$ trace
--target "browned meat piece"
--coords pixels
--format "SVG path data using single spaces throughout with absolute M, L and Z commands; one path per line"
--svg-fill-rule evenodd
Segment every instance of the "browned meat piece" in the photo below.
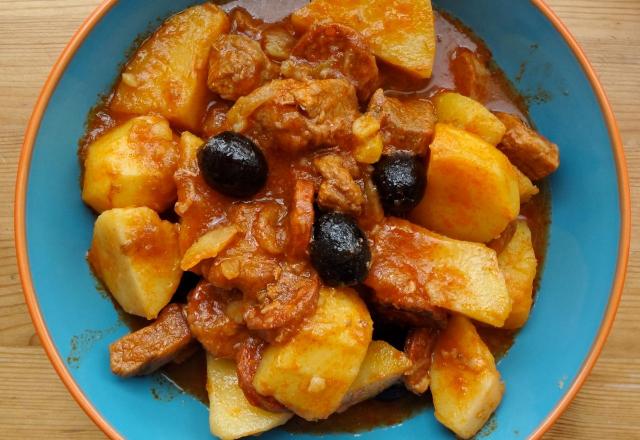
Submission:
M 263 355 L 264 349 L 268 346 L 265 342 L 257 338 L 249 337 L 242 345 L 238 353 L 237 360 L 237 369 L 238 383 L 248 401 L 253 405 L 264 409 L 271 412 L 282 412 L 288 410 L 271 396 L 263 396 L 258 393 L 253 385 L 253 381 Z
M 429 289 L 432 280 L 448 274 L 434 273 L 434 265 L 430 258 L 432 243 L 418 231 L 417 227 L 406 221 L 392 218 L 387 218 L 384 223 L 378 226 L 368 235 L 373 244 L 371 248 L 372 258 L 371 270 L 364 284 L 373 289 L 373 302 L 389 307 L 409 312 L 417 312 L 424 315 L 431 315 L 431 322 L 440 323 L 446 322 L 446 312 L 430 303 Z
M 313 269 L 305 263 L 293 264 L 281 258 L 287 242 L 286 226 L 287 222 L 286 209 L 273 202 L 252 202 L 234 205 L 229 211 L 228 218 L 229 222 L 239 228 L 244 235 L 223 251 L 212 261 L 205 277 L 216 287 L 229 290 L 238 289 L 242 292 L 242 319 L 250 330 L 254 330 L 264 339 L 270 342 L 282 342 L 295 333 L 302 320 L 314 312 L 317 304 L 319 289 L 319 278 Z
M 556 144 L 551 142 L 527 126 L 522 120 L 515 116 L 506 113 L 496 112 L 496 116 L 506 125 L 507 131 L 498 147 L 509 159 L 517 168 L 533 181 L 539 180 L 553 173 L 559 166 L 560 161 L 559 156 L 559 150 Z
M 239 99 L 227 115 L 227 128 L 247 135 L 255 139 L 262 148 L 272 148 L 294 153 L 307 148 L 314 148 L 326 145 L 332 146 L 349 145 L 353 121 L 359 116 L 358 103 L 353 86 L 345 80 L 337 79 L 300 81 L 292 80 L 274 80 L 245 97 Z
M 362 212 L 362 207 L 365 201 L 363 193 L 361 188 L 354 179 L 359 172 L 355 163 L 349 163 L 348 159 L 334 154 L 328 154 L 315 159 L 314 164 L 323 178 L 318 195 L 318 205 L 324 208 L 340 212 L 357 216 Z
M 206 281 L 202 281 L 189 295 L 186 309 L 188 325 L 193 335 L 203 346 L 209 352 L 216 357 L 234 359 L 240 345 L 248 336 L 248 332 L 242 322 L 242 312 L 241 295 L 231 291 L 226 291 L 215 287 Z
M 385 96 L 383 89 L 378 89 L 373 96 L 369 104 L 368 111 L 380 120 L 382 134 L 384 146 L 383 154 L 389 154 L 399 151 L 408 151 L 418 155 L 425 155 L 433 136 L 437 120 L 434 108 L 429 100 L 417 98 L 409 98 L 401 99 Z
M 213 92 L 218 93 L 223 99 L 235 100 L 250 93 L 254 90 L 277 76 L 277 69 L 263 51 L 259 43 L 243 35 L 225 35 L 220 36 L 212 45 L 209 60 L 208 86 Z
M 245 294 L 245 302 L 247 306 L 244 316 L 248 328 L 257 332 L 264 339 L 272 343 L 280 343 L 286 341 L 296 333 L 303 320 L 315 312 L 319 297 L 320 281 L 318 276 L 313 269 L 301 263 L 296 264 L 282 263 L 276 282 L 268 285 L 253 298 L 249 297 Z
M 437 332 L 429 328 L 417 328 L 410 331 L 405 342 L 404 352 L 412 362 L 412 368 L 405 373 L 403 380 L 407 389 L 418 395 L 424 394 L 427 390 L 430 384 L 430 371 L 433 351 L 437 340 Z
M 315 79 L 344 78 L 353 84 L 361 101 L 366 101 L 377 88 L 379 81 L 379 75 L 375 57 L 361 34 L 349 27 L 334 23 L 316 25 L 301 38 L 291 52 L 291 58 L 283 63 L 281 71 L 285 77 L 300 79 Z
M 122 338 L 110 345 L 110 363 L 113 373 L 122 377 L 128 377 L 148 374 L 153 372 L 174 359 L 185 349 L 190 346 L 193 338 L 186 320 L 182 306 L 175 304 L 170 304 L 163 309 L 154 323 Z
M 480 102 L 484 102 L 488 97 L 491 78 L 491 73 L 486 65 L 476 53 L 466 48 L 458 48 L 452 55 L 450 63 L 450 68 L 454 78 L 456 89 L 462 94 Z
M 306 180 L 296 180 L 293 199 L 289 217 L 289 230 L 290 234 L 289 241 L 289 251 L 291 255 L 301 257 L 307 254 L 312 235 L 312 231 L 315 218 L 314 205 L 315 190 L 313 182 Z

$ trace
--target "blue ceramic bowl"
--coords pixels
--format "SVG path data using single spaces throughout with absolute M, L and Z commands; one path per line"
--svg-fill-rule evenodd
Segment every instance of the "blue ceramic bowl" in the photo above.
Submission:
M 541 1 L 485 0 L 439 0 L 435 5 L 463 21 L 487 43 L 497 62 L 525 96 L 544 92 L 546 100 L 534 101 L 529 109 L 535 125 L 561 147 L 562 166 L 551 180 L 553 198 L 551 235 L 546 265 L 538 298 L 529 322 L 506 357 L 498 364 L 508 390 L 486 436 L 492 439 L 539 437 L 552 424 L 574 395 L 596 360 L 612 322 L 621 293 L 629 241 L 629 210 L 628 185 L 621 145 L 611 111 L 586 59 L 561 23 Z M 195 3 L 191 0 L 106 1 L 77 33 L 48 80 L 26 136 L 17 184 L 16 233 L 19 261 L 27 302 L 48 354 L 61 377 L 79 403 L 105 432 L 115 438 L 210 439 L 207 407 L 156 376 L 124 381 L 110 373 L 107 343 L 127 333 L 110 300 L 98 291 L 85 259 L 95 218 L 80 199 L 77 144 L 84 131 L 86 116 L 100 95 L 109 91 L 135 38 L 168 16 Z M 453 436 L 436 421 L 430 409 L 401 424 L 362 434 L 363 438 L 449 439 Z M 264 438 L 286 438 L 293 434 L 275 430 Z M 278 2 L 272 0 L 270 14 L 277 14 Z M 350 434 L 329 436 L 336 439 L 349 438 Z M 524 62 L 528 69 L 519 71 Z

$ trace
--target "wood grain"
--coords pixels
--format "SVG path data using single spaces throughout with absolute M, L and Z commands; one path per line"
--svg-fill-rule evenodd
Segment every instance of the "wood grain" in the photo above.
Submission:
M 0 437 L 10 439 L 92 439 L 104 437 L 69 396 L 50 365 L 35 335 L 23 300 L 15 259 L 12 218 L 15 173 L 24 130 L 39 91 L 51 67 L 74 31 L 100 0 L 0 0 Z M 640 244 L 637 233 L 633 236 L 631 260 L 624 297 L 612 334 L 594 371 L 570 408 L 545 438 L 551 439 L 640 439 L 640 345 L 637 340 L 640 329 Z M 634 227 L 636 231 L 640 225 L 640 202 L 635 195 L 640 193 L 640 46 L 640 2 L 636 0 L 548 0 L 583 46 L 602 80 L 614 107 L 622 132 L 631 175 Z

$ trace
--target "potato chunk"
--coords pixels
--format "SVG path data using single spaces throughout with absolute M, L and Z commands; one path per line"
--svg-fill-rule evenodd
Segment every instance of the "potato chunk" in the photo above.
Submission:
M 454 316 L 450 321 L 448 327 L 440 336 L 435 349 L 431 371 L 431 386 L 436 418 L 460 437 L 466 439 L 476 434 L 483 426 L 498 406 L 504 393 L 504 387 L 491 352 L 479 336 L 474 326 L 468 319 L 461 316 Z
M 145 207 L 108 210 L 101 214 L 96 221 L 92 245 L 89 251 L 88 258 L 97 275 L 105 284 L 114 297 L 126 312 L 149 319 L 155 319 L 158 314 L 170 301 L 181 279 L 180 261 L 177 227 L 169 222 L 161 220 L 156 212 Z
M 518 179 L 518 184 L 521 204 L 527 203 L 529 201 L 536 195 L 540 192 L 539 188 L 535 185 L 532 182 L 526 175 L 516 168 L 516 171 Z
M 388 63 L 403 69 L 421 78 L 429 78 L 432 73 L 436 48 L 434 18 L 430 0 L 394 0 L 390 2 L 375 0 L 353 0 L 346 2 L 342 0 L 313 0 L 310 4 L 293 13 L 292 22 L 298 30 L 308 30 L 315 22 L 334 22 L 349 26 L 362 33 L 376 55 Z
M 492 113 L 480 103 L 470 98 L 457 93 L 448 92 L 439 94 L 433 98 L 439 123 L 440 122 L 449 124 L 465 130 L 478 136 L 487 142 L 495 146 L 501 141 L 506 131 L 505 125 Z
M 431 155 L 427 175 L 428 184 L 424 198 L 410 216 L 413 221 L 428 228 L 456 239 L 480 242 L 487 242 L 498 236 L 519 213 L 520 205 L 518 178 L 514 168 L 506 157 L 494 147 L 476 136 L 446 124 L 437 124 L 435 138 L 431 146 Z
M 207 353 L 207 389 L 209 394 L 210 408 L 210 430 L 213 435 L 223 440 L 232 440 L 262 433 L 284 424 L 294 415 L 289 412 L 273 413 L 257 407 L 249 403 L 238 384 L 235 362 L 223 359 L 216 359 Z
M 373 242 L 371 268 L 365 284 L 374 290 L 373 302 L 404 311 L 414 311 L 431 313 L 437 323 L 442 324 L 443 319 L 437 319 L 440 308 L 450 310 L 496 327 L 501 327 L 511 311 L 511 304 L 495 251 L 481 244 L 454 240 L 434 233 L 404 220 L 393 218 L 387 218 L 368 235 Z
M 229 21 L 227 15 L 218 7 L 210 3 L 205 3 L 188 9 L 168 19 L 138 50 L 125 68 L 111 103 L 111 109 L 118 112 L 143 115 L 150 113 L 161 114 L 175 124 L 187 129 L 198 129 L 206 108 L 209 93 L 207 88 L 208 58 L 213 41 L 221 34 L 229 30 Z
M 347 408 L 374 397 L 398 381 L 411 366 L 411 361 L 406 357 L 404 353 L 396 349 L 384 341 L 372 341 L 356 378 L 344 399 L 338 412 L 344 412 Z
M 372 321 L 366 306 L 355 291 L 346 288 L 340 289 L 322 288 L 316 312 L 302 326 L 298 334 L 285 344 L 275 344 L 266 349 L 253 383 L 256 389 L 260 394 L 273 397 L 299 416 L 309 420 L 326 419 L 339 408 L 357 376 L 372 338 Z
M 533 286 L 537 269 L 537 261 L 532 243 L 531 232 L 525 220 L 516 220 L 515 229 L 511 239 L 498 254 L 498 261 L 505 278 L 507 289 L 513 305 L 511 313 L 504 324 L 504 328 L 511 329 L 521 328 L 528 319 L 533 299 Z
M 167 121 L 163 117 L 151 116 L 144 116 L 135 118 L 101 136 L 88 147 L 84 164 L 83 200 L 97 212 L 101 212 L 115 208 L 147 206 L 159 212 L 166 210 L 176 200 L 177 194 L 173 174 L 176 170 L 179 153 L 177 143 Z

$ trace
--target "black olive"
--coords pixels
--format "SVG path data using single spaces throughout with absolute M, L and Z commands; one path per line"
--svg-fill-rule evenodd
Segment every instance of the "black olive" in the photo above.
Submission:
M 214 189 L 225 195 L 238 198 L 244 198 L 253 196 L 263 187 L 266 182 L 268 174 L 268 165 L 264 155 L 254 142 L 242 135 L 232 132 L 224 132 L 208 140 L 198 153 L 198 161 L 201 173 L 206 183 Z
M 353 285 L 363 282 L 366 277 L 370 268 L 371 255 L 367 238 L 362 231 L 350 217 L 337 213 L 327 213 L 318 217 L 314 225 L 314 234 L 310 249 L 311 262 L 326 285 L 334 286 Z
M 384 156 L 375 166 L 372 176 L 378 190 L 382 204 L 386 213 L 390 215 L 403 216 L 418 205 L 424 195 L 426 187 L 426 168 L 421 159 L 408 153 L 397 153 L 392 155 Z

